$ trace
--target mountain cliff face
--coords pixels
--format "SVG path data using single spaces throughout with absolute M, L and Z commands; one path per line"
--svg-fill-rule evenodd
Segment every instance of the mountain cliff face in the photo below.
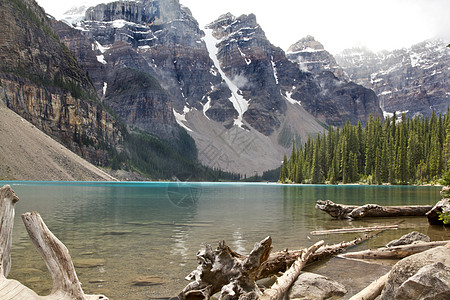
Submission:
M 230 14 L 226 14 L 207 26 L 213 36 L 217 41 L 217 59 L 223 72 L 238 89 L 238 94 L 241 98 L 240 103 L 243 119 L 251 126 L 267 136 L 279 129 L 287 110 L 286 103 L 290 103 L 300 105 L 313 116 L 326 123 L 339 126 L 348 118 L 355 123 L 360 119 L 366 121 L 370 113 L 377 115 L 381 114 L 377 103 L 377 99 L 373 92 L 355 84 L 346 83 L 338 79 L 330 72 L 323 72 L 316 74 L 302 70 L 302 66 L 295 62 L 290 61 L 284 52 L 279 48 L 272 45 L 265 36 L 254 15 L 244 15 L 237 18 Z
M 343 82 L 329 72 L 318 74 L 302 71 L 298 64 L 289 60 L 284 52 L 270 43 L 253 15 L 244 15 L 238 18 L 230 14 L 223 15 L 202 31 L 188 9 L 175 0 L 142 0 L 133 2 L 119 1 L 100 5 L 87 9 L 84 20 L 72 26 L 59 22 L 54 22 L 53 26 L 61 39 L 88 72 L 98 95 L 130 128 L 136 128 L 160 136 L 176 139 L 181 125 L 194 139 L 198 149 L 199 159 L 206 165 L 248 175 L 280 166 L 280 153 L 286 152 L 293 138 L 302 143 L 308 136 L 323 132 L 325 124 L 342 125 L 348 118 L 355 124 L 360 117 L 364 122 L 370 113 L 381 114 L 377 106 L 377 99 L 372 92 L 358 85 Z
M 299 65 L 302 70 L 314 73 L 318 73 L 322 71 L 330 71 L 338 78 L 345 81 L 349 81 L 349 77 L 337 63 L 334 57 L 329 52 L 325 50 L 323 45 L 319 42 L 312 36 L 308 36 L 303 38 L 289 47 L 286 54 L 288 59 L 299 64 Z
M 106 147 L 119 147 L 122 140 L 122 135 L 120 127 L 105 109 L 96 102 L 95 91 L 90 82 L 89 78 L 66 47 L 62 44 L 52 30 L 45 12 L 32 0 L 1 0 L 0 5 L 0 17 L 3 24 L 0 28 L 0 100 L 10 108 L 48 134 L 61 141 L 74 151 L 97 164 L 106 164 L 107 158 Z
M 417 115 L 430 116 L 433 110 L 437 113 L 445 113 L 450 102 L 450 88 L 448 82 L 448 78 L 450 74 L 450 49 L 440 40 L 430 40 L 415 45 L 410 48 L 397 50 L 390 52 L 383 52 L 375 53 L 365 48 L 356 48 L 345 50 L 340 54 L 336 56 L 336 60 L 352 80 L 375 91 L 380 99 L 380 104 L 385 113 L 404 112 L 409 117 Z
M 316 114 L 321 114 L 327 123 L 332 125 L 339 126 L 343 124 L 344 120 L 349 120 L 355 125 L 360 119 L 364 124 L 368 119 L 369 114 L 382 117 L 382 111 L 380 110 L 378 100 L 374 92 L 362 86 L 350 81 L 348 77 L 342 69 L 336 62 L 333 56 L 324 49 L 323 45 L 312 37 L 308 36 L 291 45 L 287 53 L 287 58 L 296 64 L 302 70 L 306 70 L 312 73 L 314 83 L 318 86 L 320 91 L 318 96 L 311 97 L 311 92 L 307 93 L 305 97 L 311 100 L 304 105 L 308 105 L 306 109 Z

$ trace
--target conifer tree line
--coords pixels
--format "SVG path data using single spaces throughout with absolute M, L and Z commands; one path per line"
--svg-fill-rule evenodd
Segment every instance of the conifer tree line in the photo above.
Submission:
M 412 119 L 407 119 L 404 114 L 398 120 L 396 115 L 383 121 L 378 116 L 375 120 L 371 114 L 364 128 L 360 121 L 355 127 L 348 120 L 342 128 L 336 128 L 330 127 L 328 131 L 320 134 L 315 138 L 309 138 L 305 144 L 297 147 L 294 140 L 290 160 L 284 155 L 279 181 L 283 183 L 311 183 L 315 184 L 326 183 L 350 183 L 363 182 L 371 184 L 418 184 L 436 181 L 441 178 L 450 176 L 450 115 L 447 109 L 447 114 L 438 116 L 433 112 L 431 117 L 416 117 Z

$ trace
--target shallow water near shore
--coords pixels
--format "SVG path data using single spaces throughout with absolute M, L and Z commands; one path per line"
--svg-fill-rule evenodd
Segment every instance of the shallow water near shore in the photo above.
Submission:
M 131 182 L 109 183 L 86 182 L 0 182 L 0 185 L 10 184 L 20 199 L 16 206 L 12 253 L 12 266 L 9 278 L 17 279 L 43 296 L 51 291 L 51 279 L 42 260 L 29 239 L 19 214 L 29 211 L 38 211 L 51 231 L 68 247 L 76 268 L 78 276 L 86 293 L 102 293 L 113 299 L 145 299 L 168 298 L 177 295 L 187 283 L 183 278 L 197 267 L 196 254 L 207 242 L 215 247 L 219 240 L 225 240 L 233 250 L 246 254 L 252 250 L 254 244 L 268 235 L 272 236 L 274 251 L 306 247 L 321 239 L 330 244 L 349 240 L 362 235 L 354 233 L 312 236 L 310 231 L 340 228 L 391 225 L 403 220 L 398 230 L 389 230 L 353 249 L 357 250 L 378 247 L 413 230 L 428 234 L 432 240 L 450 239 L 450 232 L 442 227 L 429 226 L 425 217 L 365 219 L 359 221 L 333 220 L 326 214 L 314 208 L 316 199 L 329 199 L 337 203 L 354 204 L 377 203 L 381 205 L 402 205 L 433 204 L 440 199 L 438 187 L 394 186 L 369 186 L 347 185 L 342 186 L 223 183 L 203 183 Z M 310 267 L 313 271 L 337 279 L 347 286 L 349 292 L 346 298 L 386 272 L 393 262 L 374 265 L 353 261 L 344 261 L 338 258 Z

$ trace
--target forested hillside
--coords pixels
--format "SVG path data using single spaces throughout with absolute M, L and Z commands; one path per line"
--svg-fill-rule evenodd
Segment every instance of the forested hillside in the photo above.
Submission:
M 448 169 L 448 162 L 450 158 L 450 118 L 448 110 L 445 116 L 433 114 L 429 117 L 417 117 L 409 120 L 403 115 L 399 118 L 395 115 L 391 118 L 386 118 L 383 124 L 380 118 L 370 117 L 364 129 L 360 121 L 356 127 L 348 122 L 341 128 L 330 127 L 328 132 L 320 135 L 315 139 L 309 138 L 303 147 L 293 144 L 291 156 L 289 160 L 284 156 L 280 177 L 280 182 L 287 183 L 347 183 L 364 182 L 368 183 L 417 184 L 436 181 L 441 178 Z

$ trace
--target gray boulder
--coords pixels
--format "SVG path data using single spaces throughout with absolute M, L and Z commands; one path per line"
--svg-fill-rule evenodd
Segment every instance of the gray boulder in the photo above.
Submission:
M 447 267 L 450 267 L 450 244 L 445 246 L 437 247 L 405 258 L 401 260 L 396 264 L 395 264 L 390 273 L 388 281 L 385 286 L 381 295 L 381 300 L 402 299 L 406 299 L 400 293 L 400 287 L 413 276 L 417 274 L 420 269 L 426 266 L 437 263 L 441 263 Z M 429 299 L 428 297 L 421 298 L 419 293 L 412 299 Z M 439 292 L 438 287 L 433 285 L 429 287 L 435 289 L 435 293 Z
M 300 299 L 316 300 L 323 299 L 336 299 L 344 296 L 347 292 L 346 288 L 341 284 L 324 276 L 312 273 L 306 272 L 302 272 L 292 286 L 288 292 L 287 300 Z
M 450 268 L 439 262 L 435 263 L 421 268 L 417 273 L 402 284 L 396 293 L 396 299 L 401 300 L 415 299 L 428 300 L 446 300 L 450 298 Z
M 390 247 L 404 245 L 411 244 L 415 242 L 421 241 L 426 242 L 431 242 L 430 237 L 422 233 L 416 232 L 418 231 L 414 231 L 402 236 L 400 239 L 394 240 L 390 242 L 386 245 L 386 247 Z

